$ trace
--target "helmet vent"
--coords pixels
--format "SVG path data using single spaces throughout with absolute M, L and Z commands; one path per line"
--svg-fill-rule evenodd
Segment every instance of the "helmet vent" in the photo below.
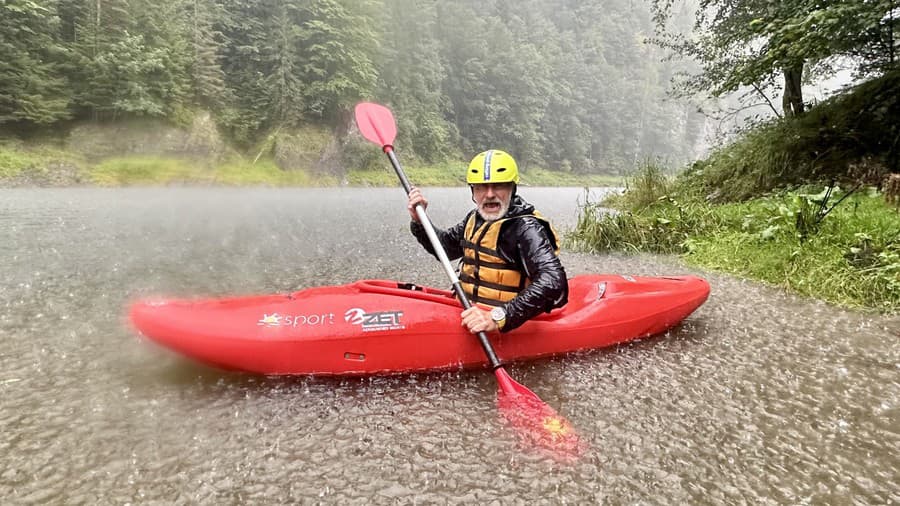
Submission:
M 503 172 L 507 170 L 504 166 L 503 168 L 500 168 L 496 169 L 498 173 L 499 172 Z

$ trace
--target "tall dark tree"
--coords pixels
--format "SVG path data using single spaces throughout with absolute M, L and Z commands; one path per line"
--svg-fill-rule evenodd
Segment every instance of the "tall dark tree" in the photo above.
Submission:
M 294 0 L 274 2 L 269 22 L 270 36 L 265 48 L 269 63 L 266 73 L 266 83 L 270 100 L 271 117 L 280 125 L 296 125 L 302 118 L 305 110 L 304 83 L 301 78 L 301 32 L 300 25 L 303 21 L 302 2 Z
M 24 121 L 39 124 L 49 124 L 70 116 L 68 106 L 70 98 L 65 77 L 59 74 L 59 63 L 64 57 L 64 49 L 56 43 L 55 33 L 58 28 L 58 20 L 53 2 L 42 5 L 26 0 L 7 0 L 0 4 L 0 123 Z
M 377 81 L 377 70 L 374 65 L 379 46 L 375 26 L 374 15 L 376 4 L 368 0 L 312 0 L 301 6 L 302 21 L 299 28 L 300 60 L 298 75 L 305 84 L 304 93 L 307 115 L 331 121 L 338 119 L 363 96 L 371 96 Z
M 462 137 L 464 150 L 470 153 L 493 147 L 503 147 L 519 158 L 524 169 L 531 162 L 538 161 L 543 139 L 539 128 L 548 100 L 550 85 L 549 70 L 537 47 L 525 39 L 525 24 L 520 20 L 515 21 L 516 33 L 507 24 L 508 16 L 501 16 L 497 6 L 485 1 L 477 9 L 474 2 L 459 2 L 473 5 L 442 5 L 440 11 L 441 19 L 455 19 L 455 23 L 443 23 L 440 27 L 443 48 L 442 57 L 448 69 L 444 89 L 452 104 L 452 118 Z
M 222 62 L 228 41 L 221 28 L 225 24 L 229 14 L 221 3 L 215 0 L 188 0 L 184 7 L 187 32 L 191 47 L 190 77 L 192 85 L 193 100 L 196 104 L 218 110 L 230 102 L 231 95 L 226 85 Z
M 447 120 L 449 104 L 442 92 L 441 86 L 446 76 L 445 66 L 440 58 L 440 42 L 435 35 L 438 22 L 437 13 L 438 0 L 396 0 L 387 2 L 383 22 L 382 52 L 378 63 L 379 75 L 377 97 L 389 104 L 395 109 L 398 125 L 399 145 L 408 147 L 428 161 L 442 160 L 449 156 L 455 141 L 455 130 Z
M 240 143 L 251 141 L 257 132 L 270 126 L 274 122 L 270 108 L 269 84 L 267 77 L 270 73 L 270 58 L 266 49 L 270 40 L 268 20 L 270 16 L 267 3 L 256 0 L 222 0 L 227 17 L 221 21 L 223 35 L 230 43 L 223 49 L 222 67 L 226 84 L 234 98 L 230 106 L 223 112 L 222 119 L 232 137 Z
M 182 107 L 190 88 L 186 67 L 189 63 L 188 48 L 180 28 L 181 4 L 171 1 L 159 3 L 142 0 L 64 0 L 65 16 L 62 33 L 72 51 L 70 64 L 75 105 L 78 109 L 88 111 L 93 118 L 115 118 L 122 114 L 137 115 L 167 116 Z

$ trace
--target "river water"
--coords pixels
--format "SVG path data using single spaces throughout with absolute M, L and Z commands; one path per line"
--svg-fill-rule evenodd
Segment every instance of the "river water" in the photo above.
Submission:
M 750 282 L 693 270 L 672 257 L 562 254 L 569 275 L 592 272 L 650 275 L 700 273 L 712 283 L 710 300 L 669 334 L 615 348 L 508 366 L 508 371 L 571 421 L 587 446 L 578 460 L 562 461 L 520 445 L 496 413 L 494 376 L 486 370 L 367 378 L 273 378 L 224 372 L 191 363 L 134 335 L 124 317 L 129 300 L 148 295 L 204 296 L 280 292 L 375 277 L 446 286 L 442 269 L 410 237 L 402 189 L 234 189 L 159 188 L 153 189 L 20 189 L 0 191 L 0 504 L 541 504 L 899 504 L 900 496 L 900 325 L 896 319 L 847 311 Z M 524 188 L 520 192 L 563 229 L 573 226 L 583 190 Z M 470 205 L 466 189 L 426 189 L 435 223 L 445 226 L 460 220 Z

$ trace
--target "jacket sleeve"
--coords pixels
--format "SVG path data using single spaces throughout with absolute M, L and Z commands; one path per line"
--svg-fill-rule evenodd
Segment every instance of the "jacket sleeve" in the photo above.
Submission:
M 463 253 L 461 242 L 464 232 L 466 220 L 464 220 L 453 227 L 446 229 L 440 229 L 435 226 L 435 231 L 449 259 L 452 260 L 462 257 Z M 410 230 L 419 243 L 431 254 L 437 257 L 425 231 L 425 227 L 419 223 L 411 220 L 410 223 Z
M 521 263 L 532 282 L 514 298 L 504 305 L 507 315 L 506 323 L 501 331 L 505 333 L 515 329 L 542 312 L 550 312 L 553 308 L 562 307 L 567 302 L 568 292 L 567 276 L 544 226 L 538 220 L 529 217 L 518 220 L 519 232 L 505 235 L 511 238 L 510 243 L 504 243 L 504 253 L 509 252 L 510 256 L 509 260 Z

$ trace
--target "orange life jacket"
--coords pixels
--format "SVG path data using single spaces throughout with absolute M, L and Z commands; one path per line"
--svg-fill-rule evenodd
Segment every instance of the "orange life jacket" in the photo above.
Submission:
M 546 229 L 553 245 L 555 255 L 559 253 L 557 235 L 548 221 L 535 211 L 534 213 L 485 222 L 476 229 L 476 213 L 472 213 L 468 219 L 464 230 L 463 250 L 459 278 L 463 289 L 472 301 L 494 306 L 498 306 L 512 299 L 529 284 L 530 280 L 518 265 L 503 258 L 499 253 L 498 244 L 501 229 L 504 223 L 508 221 L 530 216 L 537 219 Z

